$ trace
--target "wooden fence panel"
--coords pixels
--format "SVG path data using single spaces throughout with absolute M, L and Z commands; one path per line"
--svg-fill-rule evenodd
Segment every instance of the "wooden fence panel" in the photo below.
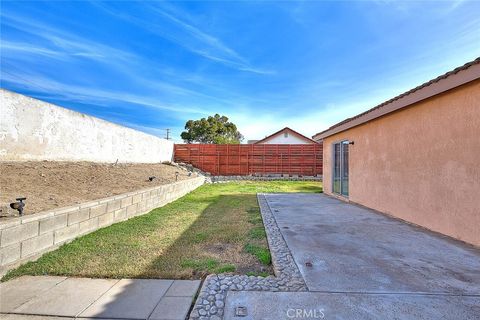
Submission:
M 200 169 L 213 175 L 261 175 L 276 174 L 291 175 L 314 176 L 322 174 L 323 156 L 323 148 L 322 144 L 294 144 L 290 145 L 276 144 L 239 144 L 235 145 L 199 144 L 175 144 L 174 151 L 174 161 L 188 163 Z

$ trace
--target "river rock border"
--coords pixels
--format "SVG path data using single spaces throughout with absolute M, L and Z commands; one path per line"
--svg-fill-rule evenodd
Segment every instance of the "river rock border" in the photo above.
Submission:
M 210 275 L 206 278 L 190 315 L 190 320 L 220 320 L 223 318 L 226 295 L 228 290 L 239 291 L 307 291 L 308 289 L 288 247 L 282 235 L 266 199 L 265 194 L 258 194 L 257 196 L 266 233 L 272 260 L 275 276 L 260 277 L 241 275 L 216 274 Z

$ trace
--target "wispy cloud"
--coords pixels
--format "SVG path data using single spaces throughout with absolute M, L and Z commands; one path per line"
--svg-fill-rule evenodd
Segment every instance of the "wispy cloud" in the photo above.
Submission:
M 5 39 L 2 43 L 2 52 L 8 56 L 11 54 L 20 54 L 24 55 L 25 54 L 46 56 L 47 57 L 57 59 L 63 59 L 64 55 L 60 52 L 41 46 L 39 46 L 24 42 L 11 42 Z
M 3 11 L 0 15 L 2 19 L 2 25 L 7 26 L 22 31 L 24 34 L 32 36 L 37 42 L 21 43 L 15 43 L 13 39 L 6 40 L 4 35 L 1 43 L 5 42 L 9 43 L 11 49 L 20 50 L 27 54 L 29 53 L 39 53 L 47 54 L 51 57 L 62 59 L 77 56 L 102 61 L 103 63 L 114 62 L 119 60 L 126 61 L 135 59 L 135 55 L 130 52 L 115 48 L 93 41 L 83 38 L 72 33 L 49 26 L 49 25 L 30 18 L 26 18 L 19 15 Z M 36 43 L 43 43 L 41 45 Z
M 157 97 L 145 94 L 133 94 L 126 92 L 111 90 L 100 89 L 82 86 L 72 85 L 55 81 L 51 79 L 32 73 L 18 71 L 14 73 L 4 71 L 2 75 L 2 82 L 10 83 L 17 86 L 21 86 L 29 90 L 38 91 L 45 91 L 54 96 L 59 100 L 63 99 L 67 101 L 76 102 L 86 104 L 101 105 L 107 101 L 111 103 L 120 102 L 141 105 L 147 107 L 176 113 L 197 114 L 207 114 L 208 110 L 182 105 L 168 105 L 163 103 Z
M 186 120 L 199 118 L 218 112 L 231 118 L 248 139 L 260 138 L 287 125 L 310 136 L 347 117 L 354 115 L 480 55 L 480 19 L 475 14 L 478 4 L 468 1 L 455 3 L 395 2 L 384 1 L 379 4 L 364 1 L 353 3 L 307 1 L 270 3 L 254 2 L 135 2 L 125 1 L 85 2 L 6 2 L 0 12 L 2 32 L 2 87 L 26 93 L 104 118 L 159 135 L 166 126 L 178 136 Z
M 166 92 L 170 96 L 182 96 L 192 98 L 196 97 L 204 101 L 210 101 L 210 104 L 225 105 L 231 104 L 231 100 L 220 96 L 230 96 L 230 93 L 222 89 L 222 85 L 195 74 L 186 74 L 177 69 L 170 70 L 154 61 L 125 48 L 117 48 L 94 41 L 65 30 L 60 30 L 36 19 L 24 17 L 18 14 L 1 12 L 2 25 L 19 30 L 33 40 L 29 42 L 11 37 L 2 37 L 2 62 L 16 68 L 23 65 L 32 64 L 38 65 L 40 56 L 55 61 L 61 61 L 69 65 L 74 65 L 84 60 L 92 61 L 102 68 L 108 68 L 113 72 L 123 74 L 125 80 L 141 88 L 150 95 L 154 93 L 158 96 Z M 92 90 L 88 85 L 81 86 L 77 84 L 69 87 L 70 96 L 75 99 L 73 95 L 76 91 L 79 97 L 83 96 L 82 92 L 99 92 L 99 89 Z M 194 90 L 191 85 L 182 86 L 173 84 L 177 80 L 188 84 L 193 83 L 201 87 L 211 86 L 219 95 L 211 95 L 205 92 L 209 90 Z M 51 76 L 44 75 L 41 79 L 34 77 L 38 85 L 56 83 L 55 88 L 61 83 Z M 121 91 L 108 91 L 111 98 L 126 97 L 127 93 Z M 10 78 L 11 83 L 21 84 L 18 77 L 28 78 L 32 75 L 20 73 L 16 79 Z M 178 104 L 178 108 L 187 111 L 191 109 Z M 207 114 L 207 110 L 199 111 L 196 107 L 194 112 Z M 155 105 L 166 105 L 156 98 Z M 97 97 L 102 96 L 97 94 L 88 94 L 87 97 Z M 170 81 L 162 81 L 163 77 L 167 77 Z M 96 79 L 92 79 L 91 84 L 95 85 Z M 64 81 L 61 86 L 68 86 Z M 117 92 L 118 96 L 114 96 L 114 92 Z M 15 73 L 19 70 L 10 70 Z M 7 74 L 4 79 L 8 78 Z
M 466 0 L 455 0 L 451 1 L 452 3 L 451 8 L 450 6 L 450 11 L 452 11 L 456 9 L 464 4 L 465 4 Z
M 254 66 L 245 58 L 218 38 L 204 31 L 199 27 L 195 26 L 194 23 L 185 19 L 188 15 L 179 9 L 166 3 L 143 3 L 142 10 L 153 17 L 139 19 L 133 14 L 128 14 L 119 11 L 105 3 L 99 3 L 95 2 L 94 4 L 115 17 L 127 21 L 143 28 L 147 31 L 169 40 L 186 49 L 205 58 L 239 70 L 264 75 L 275 74 L 274 71 Z M 158 18 L 162 18 L 159 23 Z

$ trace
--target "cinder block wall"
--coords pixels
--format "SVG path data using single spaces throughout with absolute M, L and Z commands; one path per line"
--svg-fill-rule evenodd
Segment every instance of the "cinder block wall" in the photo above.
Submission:
M 1 114 L 0 121 L 0 160 L 7 161 L 36 160 L 71 161 L 116 162 L 143 163 L 158 163 L 164 161 L 171 161 L 173 157 L 173 141 L 164 139 L 64 108 L 55 105 L 6 90 L 0 89 Z
M 132 217 L 144 214 L 155 208 L 160 207 L 179 198 L 202 185 L 205 181 L 204 176 L 194 178 L 152 188 L 124 194 L 72 206 L 12 219 L 0 222 L 0 273 L 4 274 L 7 270 L 24 262 L 38 258 L 42 254 L 53 249 L 78 237 L 114 223 L 126 220 Z

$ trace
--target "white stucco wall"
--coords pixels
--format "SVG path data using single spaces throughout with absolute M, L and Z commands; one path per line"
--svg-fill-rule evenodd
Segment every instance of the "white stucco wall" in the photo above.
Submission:
M 6 161 L 27 160 L 85 161 L 102 162 L 121 162 L 144 163 L 155 163 L 163 161 L 171 161 L 173 152 L 173 142 L 150 135 L 142 132 L 118 125 L 19 94 L 0 89 L 1 102 L 0 117 L 0 160 Z
M 309 144 L 313 143 L 306 140 L 291 132 L 287 131 L 288 133 L 288 137 L 285 137 L 284 132 L 282 132 L 277 135 L 270 138 L 264 142 L 261 142 L 261 144 Z

